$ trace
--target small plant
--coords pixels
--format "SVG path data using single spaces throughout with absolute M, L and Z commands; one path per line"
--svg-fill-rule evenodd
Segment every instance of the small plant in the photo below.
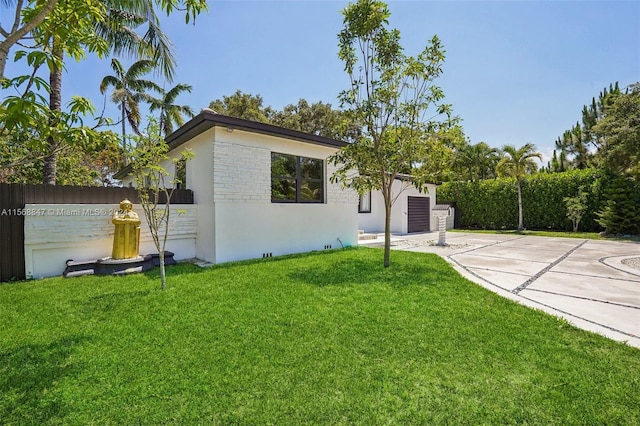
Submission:
M 588 193 L 584 191 L 584 186 L 580 186 L 579 191 L 577 195 L 573 197 L 568 197 L 562 198 L 565 204 L 567 209 L 567 217 L 571 220 L 573 227 L 573 232 L 577 232 L 581 220 L 587 210 Z

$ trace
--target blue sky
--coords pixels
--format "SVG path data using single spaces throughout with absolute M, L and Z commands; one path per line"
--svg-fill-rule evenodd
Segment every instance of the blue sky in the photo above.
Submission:
M 617 81 L 624 86 L 640 80 L 640 1 L 616 2 L 565 1 L 509 2 L 490 1 L 390 1 L 390 25 L 400 30 L 406 54 L 419 53 L 435 33 L 439 36 L 447 52 L 443 76 L 437 81 L 462 122 L 466 134 L 473 143 L 484 141 L 491 145 L 535 143 L 540 151 L 549 156 L 556 138 L 580 119 L 580 109 L 610 83 Z M 347 1 L 223 1 L 209 0 L 210 10 L 197 18 L 195 25 L 186 25 L 182 16 L 167 18 L 162 26 L 177 48 L 178 67 L 175 81 L 193 85 L 193 92 L 180 98 L 180 102 L 199 110 L 213 100 L 240 90 L 263 96 L 266 105 L 280 108 L 301 98 L 337 104 L 337 93 L 348 86 L 348 78 L 337 56 L 337 34 L 343 25 L 340 10 L 346 6 Z M 63 86 L 65 98 L 75 95 L 88 96 L 100 110 L 104 101 L 98 90 L 99 82 L 110 70 L 109 61 L 91 57 L 82 63 L 69 63 Z M 10 63 L 6 72 L 10 77 L 20 70 Z M 116 107 L 108 106 L 109 116 L 117 117 Z

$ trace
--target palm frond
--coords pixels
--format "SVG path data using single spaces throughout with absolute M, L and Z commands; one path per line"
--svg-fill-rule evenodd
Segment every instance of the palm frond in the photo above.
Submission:
M 120 83 L 120 80 L 114 76 L 110 75 L 106 75 L 102 80 L 100 84 L 100 94 L 104 94 L 109 86 L 112 86 L 117 89 Z
M 94 26 L 97 35 L 105 40 L 110 47 L 114 55 L 126 57 L 136 57 L 138 52 L 139 46 L 143 38 L 127 25 L 117 25 L 112 22 L 103 24 L 98 22 Z
M 164 102 L 167 104 L 172 104 L 175 100 L 181 93 L 186 92 L 190 93 L 193 90 L 191 85 L 179 83 L 167 92 L 164 95 Z
M 129 81 L 133 81 L 140 77 L 140 76 L 144 75 L 148 73 L 153 69 L 155 65 L 153 61 L 145 59 L 142 59 L 135 62 L 129 67 L 124 76 L 125 79 Z
M 113 58 L 111 62 L 111 67 L 114 72 L 115 73 L 117 78 L 122 79 L 125 75 L 126 74 L 123 66 L 118 59 L 114 58 Z
M 175 66 L 175 48 L 165 33 L 161 31 L 159 26 L 149 22 L 147 30 L 143 38 L 143 42 L 140 46 L 139 53 L 142 57 L 150 57 L 156 63 L 162 74 L 169 82 L 173 81 Z
M 146 21 L 157 23 L 160 21 L 155 11 L 155 2 L 152 0 L 104 0 L 108 8 L 118 11 L 122 14 L 129 14 L 134 15 Z

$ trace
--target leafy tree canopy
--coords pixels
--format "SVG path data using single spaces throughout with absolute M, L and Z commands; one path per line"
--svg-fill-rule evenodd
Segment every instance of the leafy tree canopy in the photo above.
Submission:
M 169 14 L 177 12 L 184 13 L 186 23 L 193 21 L 198 14 L 207 8 L 206 0 L 129 0 L 125 1 L 105 0 L 56 0 L 52 1 L 6 1 L 4 6 L 13 10 L 14 21 L 3 20 L 0 24 L 0 78 L 4 88 L 12 87 L 22 95 L 6 97 L 0 106 L 0 148 L 4 155 L 0 163 L 1 175 L 8 179 L 13 175 L 19 180 L 26 176 L 38 176 L 30 169 L 34 164 L 43 163 L 42 179 L 47 183 L 73 183 L 79 180 L 69 174 L 58 178 L 56 167 L 61 155 L 70 152 L 83 160 L 100 157 L 100 152 L 87 151 L 103 145 L 101 141 L 114 139 L 111 132 L 101 133 L 99 127 L 113 123 L 100 115 L 95 126 L 91 128 L 83 122 L 89 117 L 95 117 L 95 109 L 87 99 L 75 97 L 66 108 L 62 105 L 62 75 L 65 57 L 81 60 L 85 58 L 86 52 L 94 52 L 103 57 L 110 53 L 148 60 L 162 71 L 166 79 L 171 80 L 175 64 L 172 45 L 159 27 L 157 11 Z M 25 50 L 16 52 L 15 61 L 24 60 L 33 70 L 31 74 L 8 79 L 4 77 L 4 68 L 10 49 L 26 37 L 31 39 L 30 46 L 20 43 Z M 139 121 L 135 102 L 120 103 L 126 119 L 134 126 Z M 93 165 L 95 173 L 103 175 L 103 165 L 118 162 L 97 160 Z M 42 69 L 49 69 L 49 81 L 45 81 L 39 74 Z M 123 91 L 116 88 L 113 96 L 124 100 Z M 110 153 L 116 152 L 118 148 L 106 150 Z M 90 172 L 78 176 L 93 176 Z M 75 155 L 81 150 L 85 155 Z M 143 33 L 137 32 L 142 27 Z
M 602 90 L 597 98 L 593 97 L 590 104 L 583 106 L 581 122 L 577 122 L 571 129 L 565 131 L 556 141 L 556 148 L 561 154 L 549 163 L 548 171 L 559 172 L 572 168 L 584 169 L 590 167 L 601 168 L 617 175 L 629 175 L 637 177 L 640 172 L 637 165 L 639 156 L 638 141 L 640 131 L 638 122 L 639 100 L 639 83 L 632 84 L 625 90 L 621 89 L 617 82 Z
M 270 106 L 265 106 L 263 98 L 259 95 L 253 95 L 237 90 L 234 94 L 212 101 L 208 106 L 216 113 L 275 125 L 286 128 L 335 139 L 351 141 L 358 137 L 360 130 L 354 123 L 349 120 L 344 111 L 333 109 L 330 103 L 317 102 L 311 103 L 304 99 L 300 99 L 297 104 L 288 104 L 280 112 Z
M 271 121 L 270 117 L 272 113 L 271 107 L 263 107 L 263 98 L 259 95 L 253 95 L 237 90 L 233 95 L 225 96 L 221 99 L 216 99 L 209 104 L 209 108 L 219 114 L 260 122 L 267 123 Z
M 603 168 L 615 174 L 633 176 L 636 180 L 640 180 L 640 83 L 633 84 L 627 93 L 623 93 L 610 97 L 610 102 L 604 106 L 602 116 L 590 130 L 600 142 L 598 153 L 598 160 Z
M 391 189 L 399 174 L 409 172 L 413 175 L 415 187 L 422 188 L 425 183 L 432 180 L 429 171 L 430 153 L 444 132 L 457 124 L 457 118 L 452 117 L 450 105 L 442 103 L 444 96 L 442 90 L 433 83 L 441 75 L 444 59 L 444 50 L 438 37 L 434 36 L 422 51 L 415 56 L 405 55 L 400 40 L 400 31 L 388 27 L 389 10 L 384 2 L 369 0 L 359 0 L 343 9 L 343 28 L 339 34 L 339 56 L 351 81 L 351 86 L 339 94 L 339 98 L 349 121 L 361 127 L 361 135 L 331 158 L 337 169 L 331 179 L 362 193 L 368 190 L 376 189 L 382 191 L 385 207 L 385 245 L 384 266 L 389 267 L 391 207 L 397 196 Z

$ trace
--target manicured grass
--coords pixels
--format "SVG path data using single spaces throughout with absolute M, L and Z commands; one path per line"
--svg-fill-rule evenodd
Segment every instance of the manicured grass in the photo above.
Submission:
M 1 424 L 534 424 L 640 424 L 640 350 L 573 328 L 564 321 L 510 302 L 460 277 L 445 261 L 433 255 L 393 251 L 391 268 L 383 270 L 381 250 L 361 248 L 224 265 L 203 270 L 189 264 L 168 268 L 168 290 L 160 291 L 156 272 L 138 276 L 62 278 L 0 285 L 0 414 Z
M 465 229 L 452 229 L 447 232 L 483 233 L 481 234 L 507 234 L 520 235 L 539 236 L 550 237 L 573 238 L 598 240 L 629 241 L 640 241 L 640 236 L 616 237 L 604 237 L 599 235 L 599 233 L 591 232 L 550 231 L 532 230 L 526 230 L 521 232 L 516 230 L 487 230 Z

